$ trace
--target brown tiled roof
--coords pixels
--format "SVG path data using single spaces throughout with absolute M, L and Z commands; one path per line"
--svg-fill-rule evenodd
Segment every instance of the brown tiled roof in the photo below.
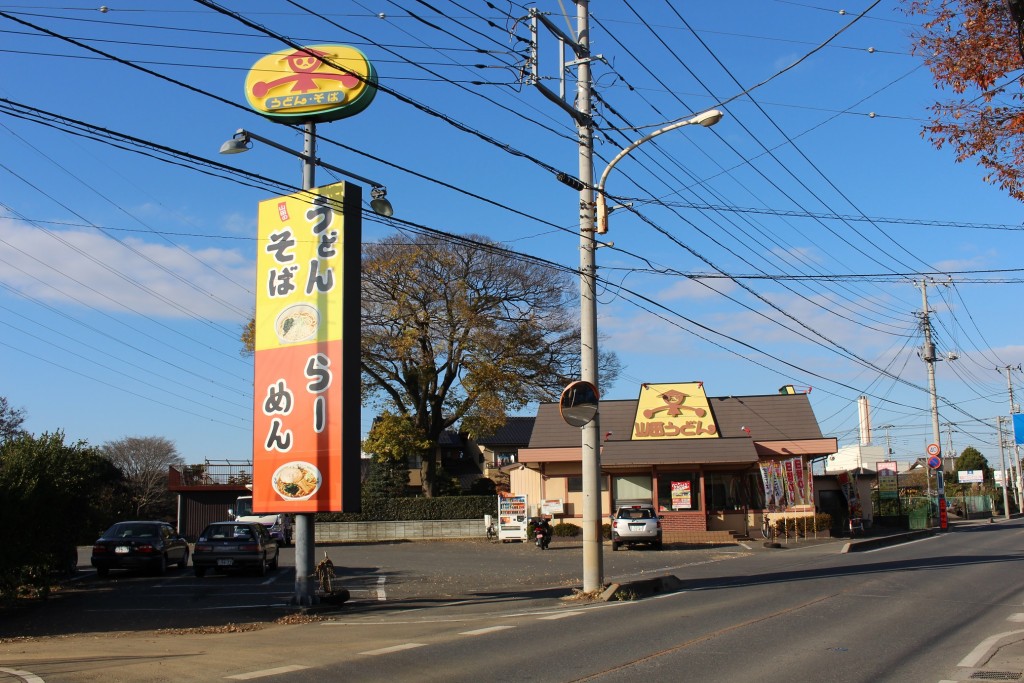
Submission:
M 759 459 L 754 442 L 782 442 L 822 440 L 822 452 L 826 452 L 835 439 L 824 439 L 806 394 L 771 394 L 759 396 L 708 397 L 720 438 L 631 441 L 637 400 L 601 401 L 599 414 L 601 438 L 603 445 L 602 466 L 658 464 L 663 463 L 752 463 Z M 540 404 L 530 441 L 530 448 L 579 448 L 581 439 L 580 429 L 567 425 L 561 418 L 558 403 Z

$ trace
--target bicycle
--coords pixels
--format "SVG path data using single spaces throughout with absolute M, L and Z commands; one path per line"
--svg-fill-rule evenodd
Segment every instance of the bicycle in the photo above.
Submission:
M 486 531 L 486 536 L 488 541 L 494 541 L 497 537 L 497 533 L 495 527 L 493 523 L 492 523 L 487 526 Z
M 771 521 L 768 513 L 766 511 L 763 515 L 761 532 L 763 537 L 766 541 L 774 541 L 775 535 L 775 526 Z

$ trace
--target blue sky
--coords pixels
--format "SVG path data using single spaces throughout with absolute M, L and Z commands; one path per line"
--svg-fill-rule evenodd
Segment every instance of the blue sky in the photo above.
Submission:
M 973 445 L 998 464 L 995 418 L 1010 413 L 1005 366 L 1020 383 L 1021 324 L 1011 305 L 1020 292 L 1021 205 L 983 181 L 984 171 L 931 146 L 920 134 L 930 104 L 944 95 L 909 49 L 912 23 L 893 2 L 853 2 L 840 11 L 798 1 L 748 0 L 728 3 L 592 2 L 597 122 L 596 176 L 621 147 L 662 125 L 718 105 L 727 115 L 715 128 L 684 127 L 641 147 L 614 168 L 606 188 L 643 215 L 616 211 L 600 252 L 599 328 L 603 347 L 619 353 L 625 372 L 605 398 L 634 398 L 640 383 L 702 380 L 709 395 L 773 394 L 783 383 L 807 388 L 824 432 L 846 444 L 857 441 L 857 396 L 869 396 L 873 422 L 903 461 L 921 456 L 932 437 L 925 364 L 919 357 L 920 280 L 926 277 L 937 348 L 960 356 L 936 367 L 944 449 Z M 244 156 L 219 156 L 218 147 L 240 126 L 298 149 L 300 135 L 245 108 L 244 74 L 260 56 L 286 48 L 280 41 L 200 3 L 139 1 L 106 7 L 73 2 L 1 4 L 0 157 L 0 394 L 26 412 L 30 432 L 55 431 L 96 444 L 129 436 L 166 436 L 189 462 L 251 457 L 252 368 L 237 339 L 253 305 L 256 204 L 299 184 L 300 161 L 259 143 Z M 573 268 L 578 267 L 578 194 L 554 180 L 551 168 L 578 173 L 576 133 L 569 115 L 518 79 L 525 58 L 526 4 L 461 2 L 259 2 L 225 3 L 225 8 L 301 44 L 339 43 L 357 46 L 375 63 L 382 89 L 365 113 L 319 127 L 323 160 L 386 184 L 398 218 L 449 233 L 486 235 L 516 251 Z M 53 114 L 265 176 L 277 187 L 141 149 L 52 119 Z M 541 40 L 540 75 L 557 91 L 557 45 Z M 366 215 L 364 240 L 380 239 L 403 226 Z M 568 32 L 560 1 L 545 0 L 535 5 Z M 321 185 L 339 179 L 321 169 Z

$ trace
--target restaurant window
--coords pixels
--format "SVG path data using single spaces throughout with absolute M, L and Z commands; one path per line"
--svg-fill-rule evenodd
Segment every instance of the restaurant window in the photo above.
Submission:
M 657 503 L 659 511 L 689 511 L 700 510 L 700 476 L 698 472 L 658 472 L 658 490 Z
M 725 511 L 749 509 L 762 509 L 764 505 L 764 498 L 757 471 L 747 472 L 705 472 L 705 499 L 708 510 Z
M 567 479 L 567 491 L 570 493 L 581 493 L 583 489 L 582 484 L 582 476 L 569 476 Z M 601 491 L 608 491 L 608 481 L 606 476 L 601 476 Z
M 629 476 L 617 476 L 613 478 L 613 496 L 615 501 L 634 500 L 650 501 L 653 499 L 652 490 L 652 479 L 650 475 L 631 475 Z

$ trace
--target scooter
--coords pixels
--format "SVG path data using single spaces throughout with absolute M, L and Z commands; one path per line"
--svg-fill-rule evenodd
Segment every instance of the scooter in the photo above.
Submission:
M 534 529 L 535 537 L 536 546 L 542 550 L 548 549 L 551 539 L 550 531 L 541 525 L 536 525 Z

